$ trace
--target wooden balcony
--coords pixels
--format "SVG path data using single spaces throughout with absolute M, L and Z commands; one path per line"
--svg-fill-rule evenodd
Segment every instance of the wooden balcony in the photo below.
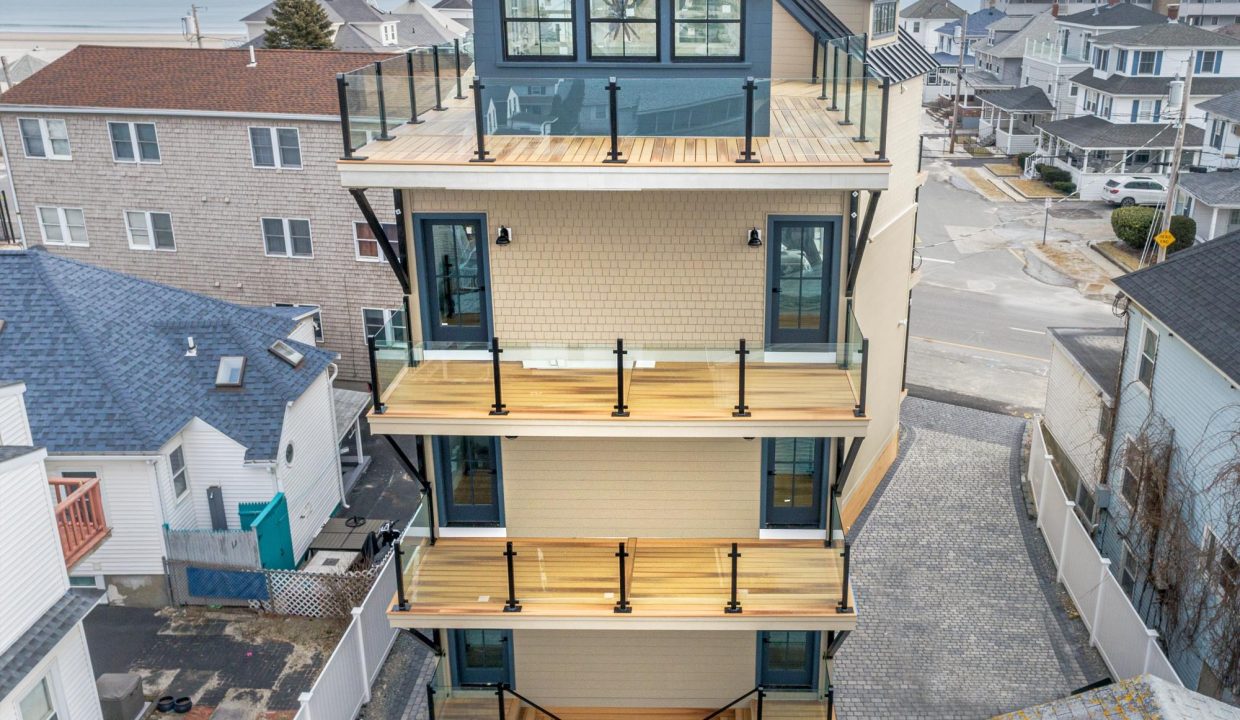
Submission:
M 55 513 L 57 525 L 66 566 L 71 568 L 106 539 L 111 532 L 106 523 L 98 477 L 86 479 L 48 478 L 56 500 Z
M 395 600 L 387 615 L 395 627 L 569 629 L 852 630 L 858 617 L 849 589 L 848 611 L 839 611 L 845 581 L 842 549 L 825 547 L 821 541 L 738 540 L 736 584 L 740 612 L 726 612 L 732 592 L 732 539 L 573 539 L 513 538 L 512 581 L 519 612 L 506 610 L 510 591 L 505 538 L 439 538 L 436 544 L 405 548 L 413 556 L 405 572 L 406 610 L 401 610 Z M 625 542 L 624 591 L 631 608 L 628 612 L 616 612 L 622 588 L 617 553 L 621 541 Z
M 547 708 L 562 720 L 703 720 L 714 708 L 602 707 L 561 707 Z M 497 702 L 492 691 L 465 691 L 437 701 L 433 720 L 478 720 L 486 718 L 498 718 Z M 764 702 L 762 720 L 835 720 L 835 712 L 828 718 L 825 703 L 817 701 L 785 700 L 768 697 Z M 517 720 L 553 720 L 550 716 L 513 698 L 505 703 L 505 717 Z M 757 711 L 755 702 L 728 710 L 718 716 L 718 720 L 757 720 Z
M 493 414 L 497 393 L 494 366 L 485 352 L 463 353 L 459 359 L 439 359 L 448 353 L 427 353 L 408 363 L 409 353 L 399 350 L 377 361 L 382 412 L 372 410 L 369 419 L 373 432 L 403 434 L 613 437 L 841 437 L 864 435 L 868 422 L 863 406 L 864 364 L 857 352 L 840 344 L 823 353 L 781 354 L 752 351 L 745 369 L 744 396 L 747 415 L 735 415 L 741 392 L 740 371 L 733 350 L 721 350 L 712 354 L 718 361 L 691 354 L 649 355 L 650 360 L 634 360 L 618 371 L 614 360 L 576 363 L 547 363 L 522 357 L 520 349 L 507 348 L 499 365 L 499 390 L 505 414 Z M 627 415 L 614 414 L 622 390 Z M 600 353 L 614 358 L 609 349 Z

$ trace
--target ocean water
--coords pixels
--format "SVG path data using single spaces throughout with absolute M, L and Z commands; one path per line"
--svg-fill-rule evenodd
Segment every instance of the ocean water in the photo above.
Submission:
M 129 33 L 180 33 L 181 18 L 189 14 L 191 2 L 199 6 L 198 15 L 203 33 L 233 36 L 245 34 L 240 19 L 266 5 L 271 0 L 0 0 L 0 32 Z M 400 0 L 384 0 L 376 3 L 381 9 L 400 4 Z

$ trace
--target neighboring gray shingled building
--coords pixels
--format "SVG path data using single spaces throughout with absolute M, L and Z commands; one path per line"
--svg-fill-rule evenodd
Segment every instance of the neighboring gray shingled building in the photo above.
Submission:
M 455 40 L 463 40 L 470 29 L 448 15 L 420 2 L 409 2 L 392 12 L 380 10 L 368 0 L 319 0 L 318 4 L 322 7 L 332 25 L 331 29 L 333 46 L 336 50 L 359 52 L 397 52 L 419 47 L 450 44 Z M 249 39 L 248 45 L 260 48 L 265 46 L 266 21 L 272 15 L 273 2 L 240 19 L 246 26 Z
M 1144 675 L 1113 683 L 1097 689 L 997 717 L 993 720 L 1102 720 L 1108 718 L 1121 720 L 1240 720 L 1240 710 L 1150 675 Z

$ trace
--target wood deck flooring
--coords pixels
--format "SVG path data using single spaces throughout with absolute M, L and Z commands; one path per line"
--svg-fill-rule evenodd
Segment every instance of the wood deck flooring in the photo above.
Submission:
M 590 707 L 560 707 L 549 708 L 562 720 L 702 720 L 716 708 Z M 498 717 L 497 702 L 493 697 L 467 694 L 437 702 L 434 720 L 479 720 Z M 763 720 L 828 720 L 824 703 L 815 701 L 778 700 L 769 697 L 764 701 Z M 524 704 L 506 702 L 506 717 L 522 720 L 551 720 L 550 716 Z M 755 720 L 757 707 L 751 702 L 729 710 L 718 716 L 719 720 Z
M 826 111 L 827 102 L 818 99 L 820 87 L 806 81 L 778 80 L 771 83 L 770 135 L 753 138 L 753 148 L 762 164 L 769 166 L 853 166 L 870 165 L 863 160 L 875 157 L 876 143 L 856 141 L 857 127 L 839 125 L 843 113 Z M 444 100 L 445 111 L 424 112 L 422 124 L 402 126 L 393 130 L 394 140 L 371 142 L 357 152 L 365 160 L 339 161 L 342 167 L 352 164 L 439 165 L 469 164 L 476 154 L 473 98 Z M 603 164 L 611 145 L 608 136 L 557 136 L 487 135 L 486 147 L 495 165 L 548 166 L 608 166 Z M 744 147 L 744 137 L 623 137 L 618 142 L 627 166 L 718 166 L 735 167 Z
M 507 597 L 507 575 L 504 538 L 440 538 L 435 546 L 422 548 L 406 573 L 406 593 L 410 606 L 408 613 L 392 612 L 389 616 L 494 616 L 515 622 L 535 616 L 573 618 L 714 618 L 741 617 L 723 613 L 731 593 L 730 539 L 626 539 L 628 594 L 633 609 L 629 616 L 613 613 L 619 596 L 618 539 L 513 539 L 515 592 L 522 609 L 519 614 L 502 611 Z M 844 617 L 835 610 L 841 595 L 841 552 L 816 541 L 781 541 L 748 539 L 739 541 L 738 596 L 745 617 Z
M 519 362 L 501 362 L 502 397 L 509 413 L 505 420 L 533 419 L 538 420 L 676 421 L 746 421 L 731 415 L 738 398 L 738 370 L 735 364 L 696 362 L 661 362 L 652 367 L 629 368 L 624 375 L 628 418 L 610 416 L 616 403 L 617 379 L 615 369 L 532 369 Z M 858 397 L 850 371 L 828 363 L 749 363 L 746 374 L 746 401 L 753 420 L 808 421 L 851 420 Z M 431 360 L 404 371 L 384 394 L 385 418 L 461 419 L 488 419 L 494 397 L 491 362 L 454 360 Z

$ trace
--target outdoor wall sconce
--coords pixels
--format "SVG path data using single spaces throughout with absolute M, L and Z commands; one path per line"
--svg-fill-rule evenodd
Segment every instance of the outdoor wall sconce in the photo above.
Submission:
M 504 226 L 500 226 L 498 230 L 498 234 L 495 242 L 497 246 L 508 246 L 511 242 L 511 231 L 509 227 Z
M 748 234 L 748 241 L 747 243 L 749 247 L 758 247 L 762 246 L 761 232 L 755 225 Z

